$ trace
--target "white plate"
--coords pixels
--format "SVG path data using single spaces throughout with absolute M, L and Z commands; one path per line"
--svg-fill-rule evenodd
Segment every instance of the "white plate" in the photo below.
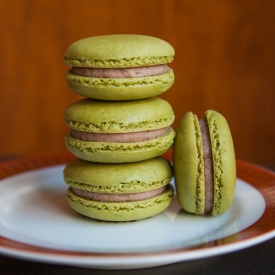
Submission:
M 230 252 L 256 244 L 275 236 L 275 225 L 271 224 L 274 219 L 275 199 L 274 185 L 270 184 L 275 178 L 273 173 L 246 163 L 238 162 L 238 170 L 243 171 L 239 175 L 244 178 L 249 177 L 246 181 L 238 178 L 235 198 L 230 209 L 224 214 L 218 217 L 190 215 L 182 211 L 175 196 L 169 208 L 164 212 L 152 218 L 134 222 L 117 223 L 109 222 L 101 222 L 86 218 L 74 212 L 67 203 L 65 196 L 66 186 L 62 177 L 63 164 L 46 167 L 47 165 L 62 162 L 62 158 L 50 156 L 25 159 L 0 165 L 0 169 L 10 176 L 3 175 L 0 185 L 0 254 L 31 260 L 86 267 L 110 269 L 123 269 L 151 267 L 187 260 L 196 259 Z M 258 186 L 255 182 L 262 182 Z

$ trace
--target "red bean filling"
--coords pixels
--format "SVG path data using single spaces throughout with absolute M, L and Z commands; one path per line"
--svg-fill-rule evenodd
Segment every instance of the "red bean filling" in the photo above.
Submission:
M 167 64 L 160 64 L 162 65 L 144 66 L 140 67 L 122 68 L 98 68 L 76 67 L 72 67 L 70 72 L 74 74 L 84 76 L 98 78 L 138 78 L 143 77 L 154 76 L 163 74 L 167 71 L 168 67 Z
M 95 142 L 106 142 L 127 143 L 138 142 L 152 139 L 163 136 L 166 134 L 171 127 L 169 127 L 171 126 L 163 128 L 154 130 L 137 132 L 125 133 L 96 133 L 79 131 L 72 129 L 70 129 L 70 133 L 71 137 L 72 137 L 79 140 Z
M 209 129 L 207 123 L 205 119 L 199 119 L 199 123 L 201 132 L 202 140 L 203 155 L 204 165 L 205 190 L 205 202 L 204 213 L 208 212 L 212 209 L 213 205 L 214 197 L 214 186 L 213 165 L 213 161 L 210 136 L 209 131 Z
M 78 195 L 85 198 L 97 201 L 114 202 L 115 202 L 138 201 L 148 199 L 156 196 L 162 193 L 167 187 L 168 186 L 162 186 L 160 188 L 144 192 L 136 193 L 118 194 L 100 193 L 92 192 L 84 190 L 77 189 L 72 187 L 73 192 Z

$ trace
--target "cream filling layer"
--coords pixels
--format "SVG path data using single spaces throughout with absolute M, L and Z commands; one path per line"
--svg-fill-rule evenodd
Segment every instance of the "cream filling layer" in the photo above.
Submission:
M 121 133 L 97 133 L 80 131 L 72 129 L 70 129 L 70 136 L 76 139 L 84 141 L 99 142 L 109 142 L 124 143 L 128 143 L 144 141 L 160 137 L 165 135 L 171 128 L 170 126 L 167 127 L 154 130 L 144 131 L 139 132 Z
M 78 189 L 72 187 L 73 192 L 79 196 L 85 198 L 97 201 L 110 202 L 125 202 L 138 201 L 152 198 L 159 195 L 167 189 L 165 188 L 173 188 L 169 185 L 166 185 L 156 189 L 144 192 L 136 193 L 119 194 L 99 193 L 84 190 Z
M 122 68 L 99 68 L 77 67 L 72 67 L 70 71 L 72 73 L 77 75 L 90 77 L 97 78 L 139 78 L 143 77 L 154 76 L 163 74 L 167 71 L 168 67 L 167 64 L 160 64 L 162 65 L 144 66 L 140 67 Z
M 212 150 L 210 137 L 209 130 L 206 120 L 207 119 L 199 119 L 199 122 L 202 140 L 203 155 L 204 167 L 204 171 L 205 193 L 205 200 L 204 213 L 208 212 L 212 209 L 214 200 L 214 179 Z

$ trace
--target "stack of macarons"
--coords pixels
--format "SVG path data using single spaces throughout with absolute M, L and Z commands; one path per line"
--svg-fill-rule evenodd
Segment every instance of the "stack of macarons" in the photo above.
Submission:
M 64 111 L 64 117 L 70 131 L 65 138 L 66 147 L 78 158 L 64 168 L 64 180 L 68 184 L 67 199 L 72 208 L 83 215 L 99 220 L 114 221 L 125 221 L 143 219 L 156 215 L 168 207 L 173 197 L 173 189 L 169 183 L 174 175 L 177 195 L 179 203 L 186 212 L 197 214 L 207 214 L 216 216 L 225 213 L 231 205 L 234 197 L 236 181 L 236 166 L 234 148 L 231 133 L 226 119 L 218 112 L 211 110 L 206 111 L 204 119 L 200 119 L 190 111 L 181 118 L 176 134 L 171 126 L 174 120 L 174 113 L 169 103 L 157 96 L 168 90 L 173 84 L 174 74 L 167 64 L 173 60 L 174 50 L 170 44 L 158 38 L 139 35 L 108 35 L 88 38 L 77 41 L 68 48 L 64 59 L 65 64 L 71 67 L 66 76 L 67 82 L 70 89 L 86 98 L 72 104 Z M 173 145 L 173 172 L 170 162 L 161 156 Z
M 68 202 L 73 209 L 81 214 L 98 220 L 115 221 L 123 221 L 136 220 L 151 217 L 165 210 L 171 202 L 173 197 L 173 189 L 170 184 L 173 174 L 170 162 L 161 156 L 172 146 L 175 137 L 175 133 L 171 126 L 174 120 L 173 110 L 169 103 L 157 96 L 168 90 L 174 82 L 174 74 L 167 64 L 173 60 L 174 50 L 170 44 L 158 38 L 141 35 L 106 35 L 87 38 L 74 42 L 67 50 L 64 57 L 64 63 L 71 67 L 66 76 L 67 84 L 72 91 L 85 97 L 67 107 L 64 113 L 64 119 L 70 130 L 65 139 L 66 147 L 78 158 L 66 166 L 64 170 L 64 180 L 69 186 L 67 193 Z

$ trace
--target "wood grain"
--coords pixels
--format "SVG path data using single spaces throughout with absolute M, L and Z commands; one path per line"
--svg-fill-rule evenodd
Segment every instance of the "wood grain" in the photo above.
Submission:
M 65 107 L 74 101 L 81 98 L 70 91 L 65 82 L 65 74 L 68 68 L 63 65 L 63 55 L 69 45 L 76 40 L 90 36 L 115 33 L 135 33 L 156 36 L 168 41 L 174 46 L 176 53 L 175 59 L 171 66 L 174 70 L 176 78 L 174 86 L 162 96 L 172 104 L 176 115 L 175 129 L 183 113 L 192 111 L 202 117 L 206 109 L 214 109 L 222 113 L 230 124 L 235 145 L 237 157 L 258 163 L 274 162 L 275 138 L 275 2 L 271 0 L 256 1 L 234 0 L 227 1 L 210 0 L 206 2 L 186 0 L 113 0 L 90 1 L 86 0 L 72 1 L 17 1 L 15 5 L 12 1 L 2 0 L 0 4 L 0 23 L 1 31 L 0 54 L 0 123 L 1 127 L 0 144 L 0 155 L 21 154 L 31 154 L 41 152 L 53 152 L 65 150 L 63 139 L 67 130 L 62 115 Z

